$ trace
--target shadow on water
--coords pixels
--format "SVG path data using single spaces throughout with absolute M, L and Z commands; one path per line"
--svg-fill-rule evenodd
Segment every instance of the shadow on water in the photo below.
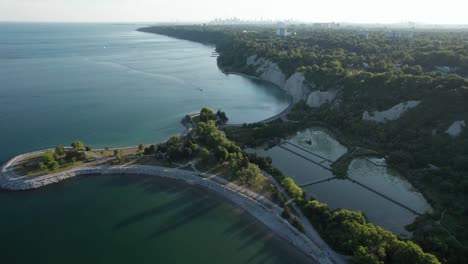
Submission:
M 240 219 L 232 224 L 223 231 L 223 235 L 232 239 L 236 238 L 242 240 L 241 244 L 236 249 L 237 252 L 247 252 L 250 246 L 255 243 L 261 242 L 261 246 L 256 248 L 256 250 L 248 258 L 247 263 L 273 263 L 283 263 L 285 260 L 277 260 L 280 262 L 273 261 L 271 258 L 271 248 L 276 248 L 281 239 L 277 237 L 268 228 L 262 225 L 256 220 L 250 217 L 249 218 L 250 222 Z M 295 252 L 295 254 L 299 254 L 304 256 L 308 263 L 317 263 L 310 259 L 296 249 L 292 247 L 285 249 L 283 245 L 283 250 L 290 250 Z
M 170 194 L 182 192 L 191 188 L 187 184 L 183 184 L 183 182 L 171 179 L 162 179 L 155 176 L 145 175 L 113 175 L 107 179 L 103 184 L 107 187 L 120 187 L 137 186 L 143 188 L 146 192 L 153 193 L 170 193 Z
M 185 193 L 180 197 L 176 198 L 176 199 L 166 203 L 142 212 L 127 218 L 123 220 L 114 226 L 115 230 L 121 229 L 133 224 L 137 224 L 139 222 L 143 221 L 148 218 L 150 218 L 169 211 L 174 210 L 181 207 L 186 206 L 192 202 L 200 200 L 202 198 L 195 198 L 187 193 Z
M 122 187 L 135 186 L 145 192 L 152 193 L 159 193 L 161 192 L 180 195 L 173 200 L 152 208 L 149 208 L 123 219 L 114 226 L 114 230 L 120 230 L 158 216 L 164 214 L 167 218 L 161 223 L 157 225 L 155 230 L 146 236 L 146 240 L 153 240 L 170 232 L 176 230 L 198 218 L 203 219 L 204 216 L 209 215 L 211 211 L 223 205 L 223 202 L 232 203 L 215 193 L 208 192 L 201 187 L 189 185 L 180 181 L 169 179 L 163 179 L 152 176 L 138 175 L 113 175 L 101 183 L 107 187 Z M 222 235 L 228 239 L 240 240 L 235 249 L 236 252 L 243 252 L 248 256 L 247 263 L 284 263 L 285 259 L 272 259 L 272 254 L 271 249 L 282 245 L 282 251 L 289 252 L 295 256 L 302 256 L 297 258 L 308 262 L 315 263 L 312 259 L 308 258 L 293 247 L 284 247 L 280 239 L 273 234 L 274 233 L 240 208 L 234 206 L 229 208 L 237 215 L 243 215 L 243 217 L 238 218 L 222 231 Z M 257 246 L 252 247 L 253 243 Z
M 208 213 L 212 210 L 219 206 L 220 206 L 220 202 L 218 202 L 212 199 L 204 198 L 194 203 L 191 203 L 190 206 L 184 208 L 174 215 L 163 224 L 155 231 L 148 236 L 148 239 L 153 239 L 168 232 L 176 229 Z

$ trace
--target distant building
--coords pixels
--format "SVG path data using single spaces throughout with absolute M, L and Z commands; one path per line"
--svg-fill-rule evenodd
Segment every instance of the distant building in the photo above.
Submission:
M 312 25 L 314 28 L 331 29 L 337 29 L 341 26 L 340 25 L 339 23 L 332 22 L 330 23 L 315 23 Z
M 279 23 L 278 26 L 277 32 L 277 36 L 283 37 L 287 37 L 288 35 L 287 25 L 283 23 Z
M 411 31 L 407 31 L 402 33 L 402 37 L 406 39 L 412 39 L 413 37 L 413 32 Z
M 369 33 L 370 32 L 361 30 L 354 33 L 355 37 L 356 36 L 362 37 L 366 39 L 369 39 Z
M 388 38 L 392 38 L 394 39 L 398 38 L 398 40 L 401 36 L 401 32 L 397 31 L 390 31 L 386 33 L 386 37 Z
M 413 37 L 413 32 L 411 31 L 402 31 L 404 32 L 398 31 L 389 31 L 388 33 L 387 31 L 385 35 L 387 38 L 398 39 L 402 38 L 407 39 L 412 39 Z

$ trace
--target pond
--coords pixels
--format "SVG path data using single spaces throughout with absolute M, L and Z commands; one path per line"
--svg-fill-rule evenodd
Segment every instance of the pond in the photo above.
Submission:
M 281 170 L 284 174 L 294 179 L 296 183 L 302 187 L 309 197 L 313 197 L 322 202 L 327 204 L 332 208 L 342 208 L 361 211 L 365 213 L 370 222 L 381 226 L 403 237 L 407 237 L 411 235 L 404 227 L 414 221 L 417 215 L 394 202 L 349 180 L 333 179 L 334 175 L 329 169 L 331 162 L 336 160 L 347 151 L 346 147 L 340 144 L 325 128 L 311 128 L 300 132 L 279 145 L 269 149 L 258 148 L 252 151 L 262 156 L 271 156 L 274 166 Z M 381 159 L 370 158 L 368 159 L 357 159 L 352 161 L 348 170 L 349 177 L 419 213 L 430 212 L 432 209 L 422 195 L 413 188 L 411 184 L 396 173 L 386 167 L 385 160 Z M 329 181 L 320 182 L 329 179 Z

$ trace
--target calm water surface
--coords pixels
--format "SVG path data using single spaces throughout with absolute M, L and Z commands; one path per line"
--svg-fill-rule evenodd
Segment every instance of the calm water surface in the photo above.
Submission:
M 272 235 L 268 230 L 237 208 L 223 201 L 221 197 L 183 183 L 144 176 L 131 176 L 114 175 L 82 177 L 34 191 L 21 193 L 0 193 L 0 231 L 2 254 L 2 263 L 206 263 L 311 263 L 305 257 L 288 244 Z
M 239 76 L 224 75 L 217 68 L 215 58 L 210 57 L 214 47 L 135 31 L 140 25 L 80 24 L 24 24 L 0 23 L 0 162 L 16 154 L 63 144 L 79 139 L 96 147 L 133 145 L 160 141 L 182 130 L 179 121 L 185 114 L 198 111 L 203 105 L 226 111 L 231 121 L 237 123 L 258 121 L 279 113 L 287 107 L 288 101 L 278 89 L 266 84 L 252 81 Z M 0 244 L 3 262 L 8 263 L 306 263 L 305 258 L 288 244 L 279 240 L 253 219 L 218 197 L 182 184 L 134 176 L 103 176 L 82 178 L 34 191 L 18 193 L 0 192 Z
M 380 196 L 348 180 L 336 179 L 312 185 L 308 184 L 334 177 L 333 173 L 291 152 L 295 152 L 328 168 L 330 163 L 324 159 L 335 161 L 348 150 L 332 137 L 325 129 L 313 128 L 298 133 L 287 141 L 293 144 L 285 143 L 267 150 L 261 148 L 254 150 L 258 154 L 272 157 L 273 165 L 292 178 L 300 185 L 307 185 L 303 188 L 309 196 L 327 204 L 332 208 L 344 208 L 364 212 L 370 221 L 394 232 L 404 237 L 411 235 L 403 228 L 415 220 L 415 214 Z M 396 173 L 384 167 L 386 161 L 378 159 L 370 159 L 370 161 L 363 159 L 356 159 L 350 165 L 348 172 L 350 178 L 354 179 L 379 192 L 421 213 L 431 210 L 430 206 L 421 194 L 414 190 L 410 183 L 402 178 Z M 322 157 L 318 157 L 308 152 L 312 152 Z
M 158 142 L 182 130 L 179 120 L 188 113 L 196 112 L 205 106 L 225 110 L 232 123 L 252 122 L 265 119 L 278 113 L 287 107 L 288 101 L 280 90 L 267 84 L 254 81 L 235 75 L 225 75 L 217 69 L 216 58 L 210 57 L 215 48 L 196 43 L 135 31 L 140 25 L 80 24 L 26 24 L 0 23 L 0 129 L 2 133 L 0 139 L 0 160 L 3 161 L 15 154 L 62 144 L 68 144 L 77 138 L 96 147 L 133 145 L 141 143 Z

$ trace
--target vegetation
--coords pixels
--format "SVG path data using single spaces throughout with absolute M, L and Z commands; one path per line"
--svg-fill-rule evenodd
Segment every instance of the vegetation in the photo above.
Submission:
M 84 148 L 84 144 L 82 142 L 78 141 L 75 141 L 71 143 L 71 147 L 76 150 L 83 150 Z
M 41 155 L 37 156 L 33 156 L 24 160 L 19 161 L 17 166 L 14 168 L 16 173 L 20 175 L 31 176 L 36 176 L 68 169 L 72 167 L 80 164 L 89 160 L 84 152 L 74 148 L 64 148 L 61 144 L 55 147 L 54 151 L 49 150 Z
M 444 263 L 467 263 L 468 220 L 468 129 L 454 139 L 444 132 L 456 120 L 468 120 L 468 31 L 416 31 L 413 39 L 388 39 L 382 31 L 370 31 L 370 39 L 363 38 L 351 30 L 321 30 L 300 26 L 292 26 L 289 30 L 297 33 L 285 39 L 275 37 L 274 28 L 242 25 L 229 27 L 215 26 L 154 27 L 145 30 L 201 42 L 216 44 L 217 50 L 221 55 L 217 61 L 227 71 L 234 71 L 255 75 L 255 68 L 246 64 L 246 59 L 253 55 L 266 58 L 278 64 L 287 77 L 296 72 L 303 72 L 310 87 L 322 90 L 338 90 L 338 96 L 332 107 L 326 105 L 318 109 L 311 109 L 303 102 L 296 106 L 288 118 L 301 122 L 284 124 L 280 122 L 268 124 L 247 125 L 241 128 L 225 128 L 229 138 L 238 143 L 255 146 L 313 124 L 321 123 L 334 128 L 344 135 L 354 145 L 373 149 L 388 156 L 387 162 L 402 172 L 430 201 L 436 209 L 434 217 L 439 218 L 444 210 L 444 217 L 441 222 L 456 238 L 446 232 L 442 227 L 429 217 L 424 217 L 411 227 L 415 234 L 414 240 L 426 250 L 434 253 Z M 384 110 L 408 100 L 421 100 L 421 104 L 403 115 L 399 120 L 380 124 L 362 121 L 363 111 Z
M 440 263 L 435 256 L 424 252 L 419 246 L 412 242 L 399 240 L 397 236 L 386 230 L 368 223 L 366 219 L 362 213 L 343 209 L 337 210 L 332 210 L 325 204 L 312 200 L 305 205 L 303 209 L 306 215 L 322 235 L 325 240 L 334 248 L 346 254 L 353 255 L 353 262 L 365 264 L 372 263 L 425 263 Z
M 246 125 L 240 128 L 226 128 L 226 132 L 233 141 L 251 146 L 263 145 L 267 140 L 293 133 L 299 129 L 319 123 L 335 129 L 353 145 L 373 149 L 387 156 L 387 162 L 403 173 L 429 200 L 436 210 L 433 217 L 440 218 L 443 210 L 442 227 L 430 217 L 422 217 L 411 228 L 415 235 L 413 239 L 426 250 L 432 252 L 444 263 L 466 263 L 468 256 L 466 244 L 468 240 L 468 142 L 468 129 L 464 130 L 458 137 L 452 138 L 444 132 L 456 120 L 468 120 L 468 31 L 416 31 L 413 39 L 388 39 L 382 31 L 371 31 L 369 39 L 362 38 L 350 30 L 314 29 L 302 26 L 292 26 L 289 30 L 297 33 L 287 38 L 276 38 L 273 27 L 243 26 L 212 26 L 154 27 L 143 30 L 216 45 L 217 51 L 221 54 L 217 61 L 224 70 L 256 75 L 256 70 L 245 62 L 248 57 L 254 55 L 266 58 L 278 64 L 287 77 L 296 72 L 302 72 L 311 88 L 323 90 L 337 90 L 337 98 L 332 105 L 326 105 L 318 109 L 311 109 L 303 102 L 295 106 L 289 118 L 299 122 L 285 124 L 279 121 L 268 124 Z M 423 101 L 420 105 L 404 114 L 399 120 L 380 124 L 362 121 L 363 111 L 384 110 L 409 99 Z M 379 256 L 369 256 L 365 248 L 356 247 L 352 251 L 368 262 L 381 261 L 389 262 L 393 259 Z

